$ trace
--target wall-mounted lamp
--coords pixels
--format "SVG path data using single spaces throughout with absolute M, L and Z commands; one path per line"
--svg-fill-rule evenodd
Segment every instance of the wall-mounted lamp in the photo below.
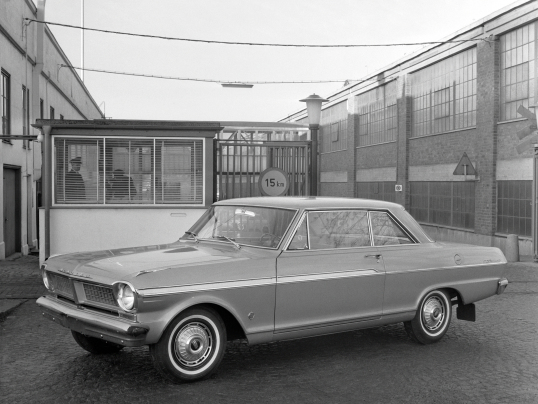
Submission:
M 51 131 L 51 126 L 46 125 L 42 127 L 42 128 L 37 136 L 37 141 L 41 143 L 44 139 L 44 135 L 50 135 Z

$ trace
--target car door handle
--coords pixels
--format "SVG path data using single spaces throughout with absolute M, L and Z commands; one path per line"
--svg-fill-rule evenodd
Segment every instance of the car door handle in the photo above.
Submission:
M 380 254 L 371 254 L 369 255 L 365 255 L 365 258 L 372 258 L 372 257 L 378 260 L 383 256 Z

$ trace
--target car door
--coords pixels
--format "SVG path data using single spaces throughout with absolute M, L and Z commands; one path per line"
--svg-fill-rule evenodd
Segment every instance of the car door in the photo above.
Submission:
M 277 277 L 275 323 L 275 332 L 290 332 L 304 328 L 337 325 L 341 323 L 379 318 L 382 313 L 385 274 L 382 260 L 377 247 L 372 246 L 372 242 L 367 210 L 345 210 L 315 211 L 306 212 L 288 246 L 277 259 Z

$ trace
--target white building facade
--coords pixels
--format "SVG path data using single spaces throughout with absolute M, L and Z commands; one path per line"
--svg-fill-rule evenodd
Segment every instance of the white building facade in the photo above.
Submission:
M 60 66 L 71 64 L 50 30 L 44 24 L 28 20 L 44 20 L 45 0 L 37 1 L 37 5 L 30 0 L 2 0 L 0 4 L 0 110 L 1 120 L 0 165 L 3 175 L 0 179 L 0 191 L 4 197 L 0 201 L 2 217 L 0 221 L 0 260 L 17 253 L 27 254 L 34 248 L 38 249 L 38 208 L 40 204 L 42 152 L 41 143 L 31 139 L 17 138 L 24 136 L 37 136 L 40 131 L 30 126 L 38 119 L 96 119 L 104 117 L 95 101 L 79 77 L 72 69 Z

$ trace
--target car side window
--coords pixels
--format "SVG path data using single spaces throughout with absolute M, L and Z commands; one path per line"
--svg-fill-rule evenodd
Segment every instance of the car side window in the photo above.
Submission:
M 366 246 L 371 246 L 367 212 L 362 210 L 344 210 L 340 211 L 308 212 L 308 232 L 310 249 L 346 248 Z
M 298 228 L 293 238 L 288 247 L 289 250 L 301 250 L 308 249 L 308 241 L 307 222 L 306 217 L 304 217 L 301 224 Z
M 386 212 L 372 211 L 370 213 L 374 243 L 375 246 L 389 245 L 410 244 L 415 243 L 394 221 Z

